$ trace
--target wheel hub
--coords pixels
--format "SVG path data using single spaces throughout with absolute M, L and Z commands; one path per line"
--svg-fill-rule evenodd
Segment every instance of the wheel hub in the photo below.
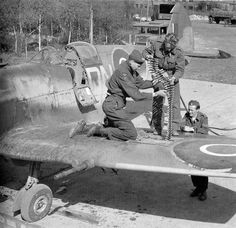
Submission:
M 48 200 L 46 196 L 41 196 L 35 201 L 34 205 L 33 210 L 34 208 L 34 213 L 39 215 L 40 214 L 46 209 L 48 202 Z

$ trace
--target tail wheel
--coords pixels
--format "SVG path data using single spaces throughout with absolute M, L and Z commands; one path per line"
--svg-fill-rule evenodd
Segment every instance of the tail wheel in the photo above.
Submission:
M 49 212 L 52 204 L 52 199 L 53 197 L 51 189 L 47 186 L 43 184 L 37 184 L 25 192 L 21 204 L 21 215 L 24 220 L 30 222 L 34 222 L 39 220 L 46 216 Z

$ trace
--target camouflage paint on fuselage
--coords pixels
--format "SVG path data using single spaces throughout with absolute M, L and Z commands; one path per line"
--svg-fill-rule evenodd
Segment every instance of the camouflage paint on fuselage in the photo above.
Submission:
M 125 46 L 119 45 L 103 46 L 103 45 L 95 47 L 85 42 L 77 42 L 68 45 L 75 48 L 73 50 L 69 49 L 64 56 L 65 65 L 57 65 L 41 63 L 29 63 L 6 67 L 0 70 L 0 111 L 0 134 L 14 127 L 23 124 L 39 124 L 48 125 L 63 122 L 72 122 L 84 119 L 88 122 L 94 122 L 103 121 L 104 115 L 101 108 L 101 104 L 106 96 L 106 82 L 118 65 L 127 58 L 129 53 L 134 49 L 134 46 Z M 90 107 L 84 107 L 79 105 L 73 91 L 74 81 L 79 87 L 88 86 L 98 102 Z M 83 71 L 87 71 L 85 76 Z

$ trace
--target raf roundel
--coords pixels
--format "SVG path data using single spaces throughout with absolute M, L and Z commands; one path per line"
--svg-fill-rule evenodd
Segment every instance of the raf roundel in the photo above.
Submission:
M 236 155 L 236 153 L 234 153 L 236 150 L 236 144 L 208 144 L 201 146 L 200 149 L 201 152 L 209 155 L 223 157 L 235 157 Z M 222 152 L 227 146 L 227 153 L 222 153 Z

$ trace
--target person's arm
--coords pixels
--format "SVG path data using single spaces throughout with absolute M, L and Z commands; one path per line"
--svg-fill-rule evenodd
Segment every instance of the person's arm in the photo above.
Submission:
M 179 77 L 180 78 L 183 76 L 185 67 L 185 59 L 183 53 L 183 51 L 182 50 L 178 48 L 176 51 L 176 56 L 177 54 L 176 61 L 176 68 L 175 72 L 173 76 L 174 81 L 177 82 L 179 81 Z
M 145 89 L 152 88 L 153 86 L 153 84 L 151 80 L 143 80 L 143 79 L 139 74 L 136 78 L 136 86 L 140 89 Z
M 188 132 L 193 133 L 194 131 L 194 129 L 191 124 L 189 118 L 189 113 L 187 112 L 182 119 L 180 123 L 180 127 L 181 131 L 186 132 Z
M 205 114 L 204 116 L 202 116 L 201 120 L 200 127 L 196 129 L 196 133 L 201 134 L 208 134 L 208 118 Z
M 118 83 L 121 89 L 130 97 L 135 101 L 143 100 L 146 99 L 150 99 L 152 98 L 152 94 L 145 94 L 141 93 L 134 83 L 129 79 L 127 74 L 125 73 L 120 73 L 118 76 Z
M 152 44 L 151 44 L 143 50 L 142 55 L 145 59 L 147 59 L 151 57 L 154 57 L 155 50 L 155 46 Z

